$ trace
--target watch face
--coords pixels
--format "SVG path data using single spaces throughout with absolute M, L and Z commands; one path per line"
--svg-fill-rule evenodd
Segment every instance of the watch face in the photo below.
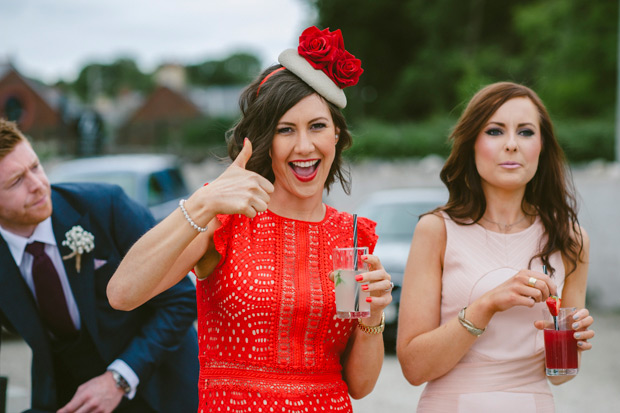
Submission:
M 131 388 L 128 383 L 121 374 L 117 372 L 112 370 L 114 381 L 115 379 L 116 385 L 117 387 L 123 390 L 126 394 L 130 392 Z

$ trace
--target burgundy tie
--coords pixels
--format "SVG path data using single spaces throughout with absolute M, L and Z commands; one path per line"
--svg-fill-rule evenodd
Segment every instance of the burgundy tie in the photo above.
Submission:
M 35 290 L 41 318 L 49 330 L 58 338 L 69 338 L 77 332 L 69 313 L 66 300 L 58 274 L 51 260 L 44 250 L 45 244 L 40 242 L 34 242 L 27 245 L 25 251 L 33 255 L 32 273 Z

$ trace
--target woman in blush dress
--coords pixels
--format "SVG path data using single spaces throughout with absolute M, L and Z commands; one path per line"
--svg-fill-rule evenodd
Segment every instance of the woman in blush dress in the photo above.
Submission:
M 421 217 L 415 230 L 405 274 L 401 299 L 397 352 L 405 378 L 414 385 L 427 383 L 418 405 L 418 412 L 554 412 L 554 404 L 548 381 L 558 385 L 574 376 L 545 377 L 542 310 L 549 295 L 561 295 L 563 307 L 577 307 L 573 327 L 579 350 L 589 350 L 594 332 L 588 328 L 594 322 L 585 306 L 589 241 L 586 232 L 578 224 L 573 188 L 547 111 L 538 96 L 529 87 L 503 81 L 483 88 L 470 101 L 451 135 L 453 147 L 440 176 L 450 193 L 447 204 Z
M 362 398 L 373 389 L 383 363 L 383 310 L 391 301 L 392 284 L 379 259 L 371 254 L 362 257 L 370 269 L 356 278 L 362 289 L 370 292 L 371 317 L 358 320 L 336 318 L 332 269 L 332 250 L 337 247 L 366 246 L 372 254 L 377 239 L 374 222 L 335 210 L 322 202 L 323 192 L 338 180 L 348 190 L 348 178 L 342 166 L 341 152 L 353 143 L 341 110 L 347 103 L 342 88 L 356 83 L 362 71 L 361 62 L 345 50 L 341 33 L 309 27 L 301 34 L 299 48 L 283 51 L 278 64 L 266 69 L 243 93 L 240 100 L 242 117 L 229 134 L 229 153 L 233 163 L 220 177 L 193 193 L 185 203 L 135 244 L 108 285 L 108 296 L 114 308 L 130 309 L 172 286 L 193 268 L 197 277 L 198 333 L 200 349 L 199 412 L 279 412 L 352 411 L 350 397 Z

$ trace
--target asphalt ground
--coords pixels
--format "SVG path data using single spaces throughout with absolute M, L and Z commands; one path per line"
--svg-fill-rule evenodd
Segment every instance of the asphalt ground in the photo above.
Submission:
M 592 340 L 593 349 L 583 354 L 579 373 L 573 380 L 560 386 L 552 386 L 558 413 L 604 413 L 620 411 L 620 313 L 607 311 L 594 311 L 595 322 L 593 326 L 597 336 Z M 423 386 L 415 387 L 409 384 L 402 375 L 400 367 L 395 355 L 387 354 L 377 385 L 373 392 L 363 399 L 353 401 L 354 413 L 392 412 L 414 412 Z M 27 345 L 20 338 L 4 334 L 0 354 L 0 375 L 9 377 L 8 388 L 7 413 L 18 413 L 29 407 L 30 393 L 30 365 L 31 353 Z

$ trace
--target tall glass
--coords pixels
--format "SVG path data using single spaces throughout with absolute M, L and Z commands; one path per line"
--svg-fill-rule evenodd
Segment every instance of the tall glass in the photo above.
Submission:
M 335 299 L 336 303 L 337 317 L 344 319 L 363 318 L 370 316 L 370 303 L 365 300 L 369 296 L 369 292 L 361 290 L 361 284 L 356 280 L 356 276 L 367 271 L 367 265 L 361 260 L 361 256 L 368 254 L 368 247 L 359 247 L 357 248 L 337 248 L 333 250 L 333 267 L 335 274 Z
M 574 337 L 575 331 L 571 328 L 574 321 L 572 317 L 576 310 L 575 306 L 568 308 L 560 308 L 559 313 L 555 322 L 548 309 L 543 309 L 543 315 L 545 322 L 544 336 L 546 372 L 547 376 L 552 376 L 575 375 L 578 373 L 578 360 L 577 341 Z M 557 324 L 557 329 L 554 325 Z

